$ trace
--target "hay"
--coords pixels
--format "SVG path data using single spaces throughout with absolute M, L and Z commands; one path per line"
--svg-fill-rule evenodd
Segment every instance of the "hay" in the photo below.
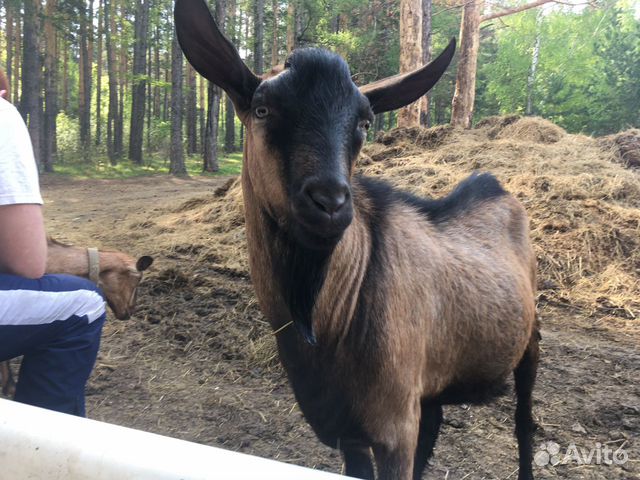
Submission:
M 554 143 L 559 141 L 567 134 L 562 128 L 544 119 L 536 117 L 525 117 L 507 125 L 497 134 L 496 138 L 505 139 L 509 139 L 525 141 L 535 143 Z
M 455 184 L 475 170 L 492 171 L 524 205 L 530 214 L 532 237 L 539 264 L 539 286 L 543 300 L 580 309 L 586 315 L 601 313 L 635 331 L 640 331 L 640 322 L 634 320 L 640 313 L 640 182 L 637 174 L 616 162 L 615 152 L 600 141 L 586 136 L 566 134 L 562 129 L 541 118 L 491 118 L 471 131 L 442 127 L 431 129 L 397 129 L 379 136 L 377 141 L 365 147 L 358 167 L 363 174 L 385 178 L 396 185 L 422 196 L 441 196 L 451 191 Z M 189 238 L 202 247 L 197 251 L 196 260 L 210 262 L 211 268 L 228 269 L 242 275 L 248 275 L 240 183 L 234 180 L 215 194 L 204 199 L 194 199 L 156 219 L 159 227 L 189 232 Z M 260 357 L 271 358 L 271 351 L 263 343 L 252 346 Z
M 626 131 L 604 137 L 599 142 L 600 146 L 605 150 L 609 150 L 616 160 L 624 166 L 629 167 L 640 167 L 640 129 L 631 129 Z
M 493 116 L 487 117 L 478 122 L 475 127 L 477 129 L 487 129 L 487 135 L 489 139 L 495 139 L 498 135 L 505 127 L 514 123 L 523 117 L 519 115 L 510 115 L 506 116 Z

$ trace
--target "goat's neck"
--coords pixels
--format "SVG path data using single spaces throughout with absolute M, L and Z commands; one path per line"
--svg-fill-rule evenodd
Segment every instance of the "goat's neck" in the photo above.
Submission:
M 362 284 L 369 265 L 371 243 L 366 225 L 356 205 L 354 203 L 354 217 L 352 222 L 345 232 L 343 237 L 334 250 L 331 255 L 323 285 L 316 298 L 313 314 L 314 328 L 319 338 L 323 337 L 328 340 L 343 340 L 350 330 L 352 320 L 356 312 Z
M 331 253 L 326 261 L 326 273 L 317 293 L 311 314 L 314 332 L 320 341 L 330 333 L 332 340 L 339 340 L 348 334 L 351 320 L 355 312 L 361 287 L 368 265 L 371 247 L 369 234 L 364 221 L 356 205 L 354 205 L 354 220 L 345 232 L 342 239 Z M 282 283 L 274 279 L 274 273 L 289 267 L 286 257 L 287 253 L 280 248 L 281 242 L 278 237 L 282 232 L 277 224 L 260 205 L 253 190 L 248 176 L 243 176 L 243 190 L 245 209 L 248 249 L 252 280 L 262 309 L 274 329 L 282 328 L 293 320 L 290 305 L 287 301 L 288 292 Z
M 87 278 L 89 277 L 89 260 L 86 248 L 72 246 L 68 246 L 50 242 L 48 246 L 47 263 L 46 272 L 50 274 L 62 273 Z M 99 262 L 100 272 L 109 268 L 115 263 L 115 252 L 105 252 L 99 251 Z

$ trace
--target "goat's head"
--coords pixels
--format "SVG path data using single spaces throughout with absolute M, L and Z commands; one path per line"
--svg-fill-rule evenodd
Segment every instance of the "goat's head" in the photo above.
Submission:
M 108 304 L 117 319 L 128 320 L 133 313 L 135 308 L 137 297 L 137 289 L 143 276 L 143 272 L 150 267 L 153 262 L 153 258 L 149 256 L 142 256 L 137 261 L 125 254 L 113 252 L 117 257 L 114 262 L 109 262 L 109 266 L 100 272 L 100 285 L 104 293 Z
M 280 71 L 263 77 L 255 76 L 242 61 L 233 44 L 220 32 L 204 0 L 177 0 L 175 8 L 176 28 L 180 44 L 188 60 L 200 74 L 226 91 L 247 131 L 245 148 L 244 171 L 262 208 L 297 241 L 309 248 L 324 249 L 335 245 L 351 222 L 353 215 L 350 180 L 354 165 L 374 115 L 404 106 L 420 98 L 438 81 L 452 59 L 455 49 L 454 40 L 434 62 L 414 72 L 393 77 L 359 88 L 353 82 L 346 62 L 336 54 L 320 49 L 305 49 L 294 51 Z

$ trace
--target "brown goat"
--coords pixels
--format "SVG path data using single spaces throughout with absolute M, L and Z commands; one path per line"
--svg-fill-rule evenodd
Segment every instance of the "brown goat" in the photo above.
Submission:
M 145 270 L 149 268 L 153 262 L 153 257 L 145 256 L 135 259 L 124 253 L 115 251 L 101 251 L 63 244 L 49 237 L 48 241 L 47 262 L 46 270 L 47 274 L 68 274 L 91 279 L 101 288 L 108 304 L 117 319 L 125 320 L 129 319 L 135 307 L 137 295 L 137 289 Z M 12 397 L 15 392 L 15 384 L 8 360 L 0 363 L 1 386 L 3 394 Z M 94 257 L 92 250 L 96 252 Z
M 532 480 L 532 433 L 531 397 L 537 365 L 538 339 L 534 300 L 536 268 L 524 209 L 490 174 L 472 175 L 448 196 L 438 200 L 418 198 L 371 179 L 353 174 L 354 165 L 374 115 L 413 103 L 436 83 L 447 67 L 456 48 L 453 42 L 435 61 L 420 70 L 356 88 L 346 64 L 339 56 L 319 49 L 296 50 L 280 73 L 260 79 L 245 66 L 232 44 L 220 32 L 203 0 L 176 0 L 176 28 L 181 47 L 194 68 L 229 94 L 246 129 L 242 182 L 251 276 L 261 308 L 276 332 L 279 353 L 302 412 L 322 442 L 343 451 L 347 475 L 373 480 L 372 448 L 380 479 L 420 479 L 438 436 L 444 404 L 484 402 L 501 391 L 508 374 L 515 373 L 517 401 L 516 430 L 520 453 L 520 480 Z

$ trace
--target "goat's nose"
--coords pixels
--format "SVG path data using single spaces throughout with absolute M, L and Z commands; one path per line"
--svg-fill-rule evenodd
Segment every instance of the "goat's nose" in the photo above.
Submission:
M 348 201 L 350 194 L 349 186 L 345 181 L 339 180 L 331 180 L 329 181 L 319 181 L 309 182 L 305 187 L 305 193 L 316 207 L 330 215 L 337 213 Z

